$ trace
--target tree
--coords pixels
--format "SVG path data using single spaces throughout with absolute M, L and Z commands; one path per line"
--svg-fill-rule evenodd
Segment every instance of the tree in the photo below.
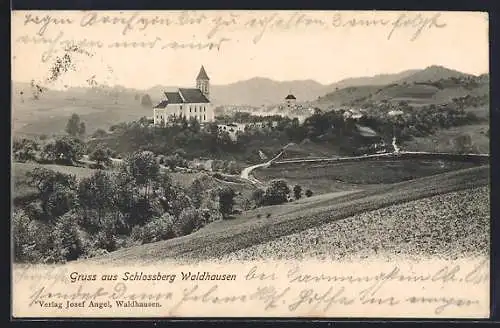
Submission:
M 86 126 L 85 128 L 85 123 L 80 121 L 80 118 L 78 114 L 74 113 L 70 118 L 67 123 L 65 131 L 71 136 L 74 137 L 83 137 L 85 134 Z
M 94 151 L 90 154 L 89 159 L 96 162 L 100 167 L 106 166 L 112 163 L 111 158 L 111 150 L 108 148 L 104 146 L 100 145 L 98 145 Z
M 28 184 L 36 188 L 39 192 L 39 197 L 42 202 L 41 206 L 50 220 L 65 213 L 75 206 L 76 204 L 77 197 L 74 191 L 77 185 L 76 176 L 55 171 L 44 168 L 36 168 L 27 174 Z
M 58 185 L 55 189 L 49 196 L 45 203 L 45 210 L 50 219 L 54 219 L 59 217 L 63 215 L 76 207 L 78 203 L 77 195 L 73 187 L 64 186 Z
M 180 165 L 181 159 L 179 156 L 175 155 L 171 155 L 163 158 L 164 165 L 168 167 L 171 171 L 175 171 L 176 167 Z
M 198 120 L 196 118 L 192 117 L 189 121 L 189 128 L 190 128 L 192 132 L 197 133 L 201 132 L 200 131 L 200 124 Z
M 139 234 L 138 238 L 142 244 L 154 242 L 164 240 L 170 239 L 176 237 L 175 224 L 174 226 L 175 218 L 168 213 L 164 213 L 162 216 L 153 218 L 142 227 L 139 230 Z
M 107 136 L 107 132 L 105 130 L 101 129 L 97 129 L 92 135 L 92 137 L 97 138 L 102 138 L 106 136 Z
M 19 139 L 15 139 L 13 142 L 13 155 L 15 160 L 23 162 L 36 159 L 36 153 L 39 149 L 39 144 L 35 140 L 24 138 Z
M 80 159 L 84 154 L 86 149 L 86 145 L 79 139 L 73 137 L 67 136 L 62 136 L 44 146 L 43 155 L 46 159 L 57 161 L 60 161 L 71 164 L 76 161 Z
M 31 248 L 33 248 L 37 238 L 33 238 L 31 227 L 31 219 L 22 211 L 15 211 L 12 216 L 12 233 L 14 254 L 15 260 L 20 262 L 29 261 L 30 258 Z
M 200 208 L 203 201 L 203 187 L 200 180 L 198 178 L 194 180 L 189 189 L 189 194 L 192 201 L 194 207 L 196 208 Z
M 131 208 L 132 212 L 138 217 L 132 220 L 142 220 L 147 216 L 147 212 L 151 210 L 155 207 L 150 202 L 150 198 L 151 194 L 154 194 L 156 188 L 155 186 L 160 177 L 160 166 L 157 162 L 154 153 L 147 151 L 138 151 L 128 156 L 124 162 L 122 169 L 125 171 L 126 175 L 130 175 L 137 186 L 137 194 L 142 193 L 142 200 L 134 206 L 140 208 Z M 144 211 L 139 210 L 142 205 Z
M 302 187 L 299 185 L 295 185 L 293 189 L 294 197 L 297 200 L 301 198 L 302 196 Z
M 235 193 L 234 190 L 229 187 L 223 187 L 221 188 L 220 188 L 218 193 L 219 199 L 219 210 L 223 216 L 225 218 L 226 218 L 231 214 L 233 210 Z
M 247 211 L 251 209 L 252 208 L 252 204 L 250 200 L 246 198 L 244 198 L 242 202 L 241 206 L 244 211 Z
M 290 193 L 290 189 L 285 180 L 273 180 L 271 184 L 266 190 L 264 197 L 264 201 L 266 205 L 274 205 L 281 204 L 287 202 L 288 196 Z
M 305 193 L 306 197 L 310 197 L 314 194 L 313 193 L 309 188 Z
M 174 195 L 170 196 L 171 200 L 169 201 L 169 205 L 168 212 L 174 216 L 177 217 L 181 214 L 184 209 L 192 207 L 192 203 L 190 198 L 181 190 L 177 189 L 176 191 L 174 188 Z
M 145 186 L 149 185 L 153 181 L 159 176 L 160 172 L 160 167 L 156 161 L 154 153 L 147 151 L 138 151 L 130 155 L 125 161 L 124 169 L 133 177 L 138 185 Z
M 83 243 L 80 236 L 76 222 L 78 221 L 78 214 L 73 211 L 66 214 L 57 220 L 53 231 L 54 241 L 54 248 L 56 252 L 56 256 L 58 256 L 61 261 L 69 261 L 78 259 L 83 253 Z
M 264 203 L 265 190 L 261 189 L 256 189 L 252 194 L 252 200 L 255 202 L 256 206 L 262 206 Z
M 95 222 L 89 222 L 97 226 L 101 225 L 103 218 L 115 209 L 117 187 L 116 186 L 115 181 L 110 174 L 105 171 L 97 170 L 91 176 L 81 179 L 78 185 L 78 197 L 80 205 L 88 216 L 92 217 L 94 215 L 88 215 L 91 213 L 95 213 Z
M 141 101 L 141 105 L 144 107 L 152 107 L 152 101 L 150 96 L 148 95 L 150 94 L 146 94 L 142 96 Z
M 175 222 L 176 231 L 178 235 L 186 235 L 191 233 L 197 230 L 202 227 L 204 219 L 203 214 L 199 209 L 190 208 L 186 208 L 182 210 Z

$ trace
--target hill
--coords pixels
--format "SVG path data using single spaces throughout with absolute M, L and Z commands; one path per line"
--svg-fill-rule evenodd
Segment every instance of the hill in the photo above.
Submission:
M 480 107 L 487 112 L 488 108 L 489 90 L 489 75 L 475 76 L 470 75 L 447 69 L 443 67 L 433 66 L 417 72 L 397 82 L 382 86 L 371 85 L 357 86 L 353 86 L 333 91 L 324 95 L 317 100 L 314 105 L 322 109 L 341 106 L 352 106 L 368 108 L 376 106 L 381 103 L 387 102 L 398 103 L 403 101 L 413 106 L 448 104 L 452 102 L 454 98 L 470 97 L 477 98 L 481 98 L 481 106 L 469 106 L 472 107 Z
M 417 69 L 412 70 L 407 70 L 399 73 L 391 74 L 380 74 L 370 77 L 362 77 L 348 78 L 335 83 L 329 87 L 340 89 L 355 86 L 359 86 L 370 85 L 374 86 L 381 85 L 387 85 L 402 80 L 411 76 L 420 71 Z
M 212 85 L 211 94 L 215 105 L 246 105 L 256 107 L 272 104 L 280 104 L 289 92 L 293 93 L 299 102 L 312 102 L 311 105 L 324 109 L 345 105 L 370 105 L 385 101 L 406 101 L 411 104 L 419 105 L 448 103 L 451 99 L 468 96 L 481 97 L 489 94 L 489 75 L 476 77 L 439 66 L 432 66 L 422 70 L 409 70 L 394 74 L 383 74 L 370 77 L 360 77 L 345 79 L 330 85 L 324 85 L 312 80 L 278 81 L 258 77 L 226 85 Z M 27 83 L 14 82 L 12 86 L 13 131 L 17 133 L 30 134 L 47 134 L 62 133 L 68 118 L 73 113 L 77 113 L 87 125 L 88 132 L 92 132 L 99 128 L 107 129 L 110 125 L 152 115 L 151 108 L 142 106 L 140 98 L 146 94 L 150 95 L 153 104 L 160 100 L 164 91 L 174 87 L 157 85 L 146 90 L 137 90 L 122 86 L 70 87 L 63 90 L 37 89 Z
M 271 212 L 276 210 L 275 215 L 268 218 L 254 217 L 260 209 L 245 212 L 245 217 L 220 223 L 216 222 L 190 235 L 182 237 L 120 250 L 101 257 L 90 259 L 91 262 L 110 264 L 128 262 L 150 263 L 174 258 L 178 260 L 195 260 L 212 259 L 278 238 L 369 211 L 376 210 L 385 207 L 446 193 L 485 186 L 489 184 L 489 165 L 475 168 L 466 169 L 389 185 L 381 186 L 375 190 L 369 190 L 350 193 L 342 192 L 319 196 L 314 199 L 305 199 L 294 205 L 278 205 L 265 210 Z M 283 206 L 296 207 L 285 210 Z
M 422 70 L 418 70 L 399 80 L 398 83 L 405 83 L 403 82 L 411 83 L 418 82 L 437 81 L 441 79 L 460 78 L 470 77 L 471 78 L 475 76 L 468 74 L 464 73 L 451 69 L 442 66 L 432 65 Z
M 283 102 L 285 97 L 291 92 L 296 96 L 298 100 L 307 101 L 312 100 L 325 93 L 328 87 L 312 80 L 294 81 L 288 81 L 282 82 L 264 78 L 257 77 L 245 81 L 241 81 L 227 85 L 214 85 L 212 88 L 213 101 L 217 104 L 229 104 L 257 106 L 266 105 L 278 104 Z

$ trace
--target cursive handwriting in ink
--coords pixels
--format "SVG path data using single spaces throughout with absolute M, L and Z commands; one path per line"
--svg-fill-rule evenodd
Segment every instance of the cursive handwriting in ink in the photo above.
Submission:
M 345 287 L 342 287 L 334 291 L 333 287 L 331 287 L 325 292 L 317 292 L 311 288 L 305 289 L 299 292 L 297 299 L 292 300 L 292 302 L 288 307 L 288 311 L 294 312 L 300 307 L 307 305 L 312 305 L 312 308 L 307 310 L 315 310 L 320 304 L 323 305 L 322 311 L 326 312 L 333 304 L 346 305 L 350 305 L 354 303 L 355 299 L 344 295 Z
M 181 306 L 188 302 L 216 304 L 243 303 L 250 301 L 260 301 L 264 303 L 264 310 L 274 309 L 280 304 L 278 301 L 283 299 L 290 289 L 290 287 L 280 290 L 273 286 L 264 286 L 258 287 L 256 291 L 250 294 L 239 294 L 226 296 L 220 295 L 219 286 L 215 285 L 211 286 L 207 291 L 202 291 L 198 284 L 189 289 L 188 288 L 184 289 L 182 298 L 170 308 L 170 314 L 174 314 Z
M 439 28 L 443 28 L 448 25 L 445 23 L 439 23 L 440 13 L 438 13 L 430 17 L 425 17 L 421 14 L 417 14 L 416 16 L 412 17 L 405 14 L 401 14 L 396 20 L 392 22 L 392 28 L 387 38 L 389 41 L 395 31 L 402 28 L 406 28 L 410 27 L 416 29 L 416 30 L 410 40 L 415 41 L 421 34 L 424 29 Z
M 479 304 L 479 300 L 474 300 L 462 298 L 436 297 L 426 296 L 428 297 L 421 297 L 413 296 L 406 299 L 406 302 L 412 304 L 436 304 L 436 303 L 440 304 L 435 309 L 435 314 L 442 314 L 444 310 L 450 306 L 462 307 L 466 306 L 470 306 L 475 304 Z
M 73 20 L 67 17 L 59 19 L 53 17 L 48 15 L 41 17 L 30 13 L 25 15 L 24 20 L 24 25 L 26 26 L 30 24 L 41 25 L 37 33 L 39 36 L 43 36 L 46 31 L 51 24 L 58 25 L 64 25 L 73 24 Z

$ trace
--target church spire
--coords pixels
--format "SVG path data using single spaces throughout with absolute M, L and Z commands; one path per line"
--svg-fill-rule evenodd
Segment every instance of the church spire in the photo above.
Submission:
M 210 80 L 203 66 L 202 65 L 199 73 L 196 79 L 196 86 L 203 94 L 207 99 L 209 99 L 210 93 L 210 85 L 209 80 Z
M 202 65 L 199 73 L 197 77 L 197 80 L 210 80 L 205 70 L 203 65 Z

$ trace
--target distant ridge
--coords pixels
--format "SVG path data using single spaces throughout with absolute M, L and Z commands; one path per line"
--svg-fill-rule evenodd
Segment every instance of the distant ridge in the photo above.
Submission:
M 350 87 L 373 86 L 381 86 L 396 83 L 405 83 L 435 81 L 452 77 L 474 76 L 438 65 L 433 65 L 423 69 L 412 69 L 392 74 L 380 74 L 373 76 L 347 78 L 329 85 L 325 85 L 311 79 L 291 81 L 276 81 L 269 78 L 257 77 L 225 85 L 212 84 L 211 89 L 211 101 L 217 105 L 245 105 L 257 107 L 264 105 L 281 104 L 290 92 L 296 97 L 298 102 L 313 102 L 324 96 L 337 90 Z M 118 86 L 111 87 L 105 86 L 94 88 L 69 88 L 65 91 L 60 92 L 77 92 L 81 93 L 88 89 L 94 94 L 100 90 L 104 93 L 126 93 L 149 94 L 154 101 L 160 101 L 164 91 L 171 91 L 181 86 L 169 86 L 157 85 L 146 90 L 140 90 Z M 29 83 L 19 83 L 13 82 L 13 89 L 17 91 L 30 88 Z M 212 81 L 217 81 L 215 75 Z
M 419 70 L 408 76 L 401 79 L 397 82 L 405 82 L 409 83 L 418 82 L 437 81 L 441 79 L 448 79 L 453 77 L 457 78 L 464 77 L 474 77 L 474 75 L 469 74 L 461 72 L 441 66 L 434 65 L 426 68 L 422 70 Z

